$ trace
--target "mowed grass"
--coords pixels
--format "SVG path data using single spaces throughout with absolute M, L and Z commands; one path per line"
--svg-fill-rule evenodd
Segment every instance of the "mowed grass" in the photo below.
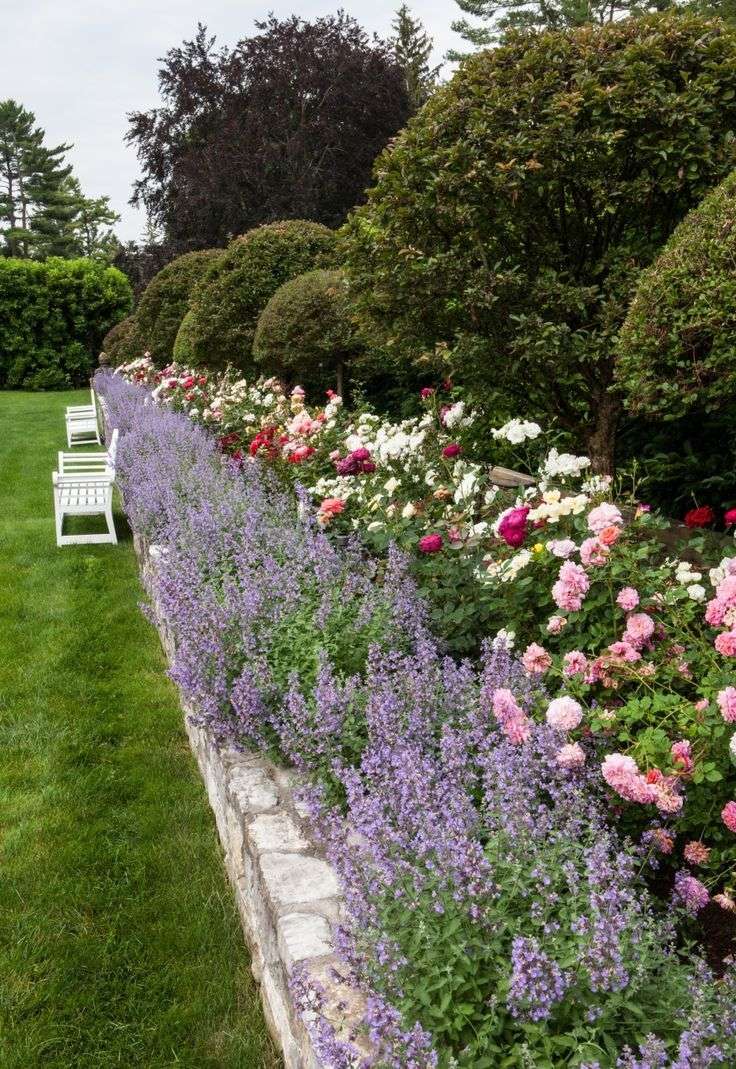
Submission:
M 268 1038 L 205 793 L 184 735 L 176 691 L 167 678 L 157 635 L 138 610 L 141 596 L 130 534 L 119 511 L 115 512 L 120 545 L 55 547 L 51 479 L 58 448 L 64 447 L 64 405 L 85 403 L 85 392 L 44 394 L 0 393 L 0 1065 L 2 1069 L 140 1067 L 276 1067 L 280 1063 Z

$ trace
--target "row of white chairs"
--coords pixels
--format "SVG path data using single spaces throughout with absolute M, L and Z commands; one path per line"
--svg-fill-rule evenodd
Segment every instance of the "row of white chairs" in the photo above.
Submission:
M 57 546 L 90 543 L 118 543 L 112 511 L 112 503 L 118 436 L 117 428 L 112 434 L 107 450 L 91 452 L 59 452 L 57 469 L 52 475 L 54 496 L 56 539 Z M 91 404 L 87 406 L 68 406 L 65 416 L 68 450 L 77 445 L 102 444 L 99 428 L 96 392 L 91 389 Z M 93 534 L 63 534 L 65 516 L 104 516 L 107 528 L 106 532 Z

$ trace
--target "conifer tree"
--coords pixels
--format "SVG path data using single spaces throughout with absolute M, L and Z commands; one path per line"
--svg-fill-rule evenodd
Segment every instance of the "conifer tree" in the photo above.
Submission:
M 413 17 L 406 3 L 402 3 L 392 24 L 394 35 L 390 40 L 396 59 L 404 74 L 407 93 L 412 113 L 416 112 L 428 99 L 437 81 L 440 66 L 430 67 L 429 62 L 433 48 L 433 40 L 426 32 L 420 20 Z

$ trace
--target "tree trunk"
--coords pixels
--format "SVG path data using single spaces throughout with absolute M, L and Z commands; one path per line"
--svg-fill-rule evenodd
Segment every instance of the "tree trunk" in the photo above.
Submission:
M 593 471 L 599 474 L 613 475 L 615 468 L 615 448 L 618 422 L 621 410 L 621 402 L 617 397 L 609 393 L 603 393 L 598 400 L 594 415 L 594 422 L 587 438 L 588 455 L 590 456 Z

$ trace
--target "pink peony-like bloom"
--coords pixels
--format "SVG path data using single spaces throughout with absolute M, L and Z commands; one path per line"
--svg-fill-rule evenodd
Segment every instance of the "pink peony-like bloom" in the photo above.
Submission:
M 530 509 L 527 505 L 510 510 L 501 520 L 498 526 L 498 534 L 506 543 L 514 548 L 519 548 L 525 540 L 527 527 L 527 517 Z
M 633 663 L 641 659 L 641 654 L 630 642 L 624 641 L 620 641 L 612 643 L 608 647 L 608 651 L 612 657 L 622 662 Z
M 601 767 L 603 777 L 607 784 L 623 798 L 641 804 L 657 804 L 659 797 L 659 792 L 656 784 L 651 782 L 641 774 L 635 761 L 630 757 L 617 753 L 606 755 Z
M 713 896 L 713 901 L 721 908 L 730 912 L 736 912 L 736 903 L 730 895 L 724 893 L 720 893 Z
M 560 539 L 547 542 L 547 547 L 552 554 L 559 558 L 567 559 L 577 548 L 576 543 L 570 539 Z
M 626 612 L 632 612 L 638 605 L 640 601 L 640 596 L 637 590 L 633 587 L 627 586 L 620 591 L 616 599 L 617 604 Z
M 423 387 L 420 391 L 420 397 L 425 400 L 431 397 L 435 394 L 435 389 L 431 387 Z
M 681 740 L 672 744 L 670 752 L 674 763 L 680 766 L 683 772 L 688 773 L 693 769 L 694 765 L 691 745 L 688 740 Z
M 728 686 L 719 692 L 716 699 L 724 721 L 728 723 L 732 723 L 736 722 L 736 687 L 732 686 Z
M 443 541 L 442 536 L 437 533 L 431 533 L 420 538 L 418 545 L 419 551 L 425 554 L 432 554 L 442 550 Z
M 570 731 L 578 727 L 583 718 L 583 710 L 579 703 L 568 696 L 561 696 L 551 701 L 546 712 L 546 721 L 553 729 L 561 731 Z
M 497 688 L 494 692 L 492 698 L 492 706 L 494 714 L 502 729 L 511 743 L 515 745 L 521 744 L 527 741 L 531 733 L 531 722 L 517 702 L 512 692 L 507 688 Z
M 581 566 L 571 561 L 565 561 L 560 568 L 558 579 L 552 589 L 552 595 L 559 608 L 571 611 L 578 611 L 582 605 L 583 598 L 589 589 L 590 583 L 588 576 Z
M 585 754 L 581 746 L 577 743 L 569 743 L 562 746 L 555 756 L 556 763 L 563 768 L 569 769 L 578 768 L 585 764 L 586 758 Z
M 614 505 L 610 503 L 605 502 L 590 511 L 588 515 L 587 521 L 589 529 L 596 534 L 610 526 L 623 524 L 623 518 L 618 508 Z
M 608 785 L 616 789 L 618 784 L 626 781 L 632 776 L 640 775 L 639 768 L 634 759 L 629 756 L 614 752 L 605 757 L 601 767 L 603 777 Z
M 732 832 L 736 833 L 736 801 L 729 801 L 724 807 L 721 812 L 721 818 L 726 827 Z
M 683 854 L 687 862 L 694 865 L 699 865 L 706 864 L 709 858 L 711 850 L 698 840 L 694 840 L 687 843 L 684 847 Z
M 580 547 L 580 555 L 581 561 L 586 567 L 595 566 L 601 566 L 606 563 L 608 555 L 608 551 L 606 547 L 601 544 L 598 538 L 592 537 L 583 541 Z
M 649 835 L 651 841 L 657 850 L 663 854 L 670 854 L 674 846 L 674 839 L 664 828 L 654 828 Z
M 627 618 L 626 629 L 623 640 L 639 649 L 651 638 L 654 633 L 655 627 L 653 620 L 645 613 L 633 613 Z
M 564 661 L 563 674 L 567 676 L 573 676 L 585 673 L 588 666 L 588 662 L 584 653 L 576 649 L 565 654 L 563 659 Z
M 462 451 L 462 447 L 456 443 L 451 443 L 444 447 L 441 454 L 446 458 L 453 458 L 459 455 Z
M 723 632 L 716 637 L 714 644 L 716 651 L 725 656 L 736 657 L 736 631 Z
M 536 643 L 531 643 L 526 649 L 522 656 L 522 662 L 527 672 L 531 674 L 543 674 L 548 670 L 551 665 L 552 661 L 551 655 L 540 645 Z
M 549 618 L 546 628 L 547 632 L 550 634 L 556 635 L 560 633 L 567 624 L 567 620 L 565 617 L 558 615 L 554 615 Z
M 707 699 L 701 699 L 694 703 L 694 707 L 697 712 L 704 712 L 708 707 L 709 703 Z

